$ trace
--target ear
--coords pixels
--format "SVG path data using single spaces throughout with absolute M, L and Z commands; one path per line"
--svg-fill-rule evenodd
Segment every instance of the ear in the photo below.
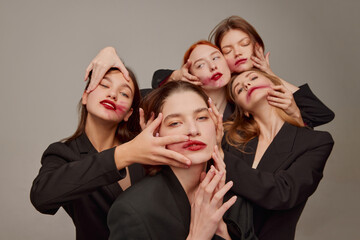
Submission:
M 85 90 L 82 96 L 82 104 L 85 105 L 87 104 L 87 100 L 88 94 Z
M 131 116 L 133 112 L 133 108 L 131 108 L 127 113 L 124 118 L 125 119 L 123 119 L 126 123 L 130 117 Z

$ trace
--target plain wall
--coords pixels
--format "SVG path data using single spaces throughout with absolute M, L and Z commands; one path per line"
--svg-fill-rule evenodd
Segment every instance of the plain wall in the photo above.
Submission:
M 296 240 L 327 239 L 359 239 L 359 179 L 359 93 L 360 19 L 358 15 L 360 4 L 358 0 L 330 1 L 288 1 L 284 0 L 264 1 L 219 0 L 195 1 L 140 0 L 118 1 L 99 1 L 91 0 L 66 1 L 44 0 L 20 1 L 0 0 L 0 65 L 1 149 L 0 188 L 1 192 L 0 219 L 0 239 L 75 239 L 75 231 L 71 220 L 62 209 L 54 216 L 39 214 L 30 203 L 29 194 L 32 182 L 39 170 L 41 155 L 49 144 L 73 133 L 77 124 L 76 106 L 85 85 L 83 79 L 86 67 L 99 50 L 108 45 L 114 46 L 127 65 L 133 68 L 143 88 L 150 87 L 153 72 L 160 68 L 179 68 L 184 51 L 195 41 L 207 38 L 210 31 L 221 20 L 231 15 L 239 15 L 248 20 L 258 31 L 265 43 L 266 51 L 271 51 L 270 60 L 272 70 L 282 78 L 296 85 L 309 83 L 312 89 L 336 114 L 335 120 L 317 129 L 330 131 L 335 141 L 335 146 L 326 166 L 323 180 L 314 195 L 310 197 L 298 225 Z

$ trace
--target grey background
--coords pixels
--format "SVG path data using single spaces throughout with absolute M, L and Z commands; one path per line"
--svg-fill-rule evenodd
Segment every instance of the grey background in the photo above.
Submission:
M 210 31 L 219 21 L 231 15 L 240 15 L 254 25 L 265 42 L 266 50 L 271 52 L 270 60 L 273 71 L 283 78 L 297 85 L 308 82 L 312 89 L 336 114 L 335 120 L 319 129 L 331 132 L 336 144 L 326 166 L 324 178 L 314 195 L 310 198 L 298 225 L 297 239 L 358 239 L 359 190 L 359 92 L 360 19 L 357 15 L 360 8 L 358 0 L 334 1 L 280 1 L 242 1 L 238 0 L 178 1 L 155 0 L 149 1 L 53 1 L 20 1 L 0 0 L 0 74 L 1 78 L 0 97 L 1 116 L 0 221 L 0 239 L 74 239 L 74 228 L 70 218 L 61 210 L 54 216 L 42 215 L 33 208 L 29 200 L 29 190 L 40 166 L 40 157 L 49 144 L 73 133 L 77 124 L 76 105 L 84 87 L 83 76 L 87 65 L 100 49 L 109 45 L 115 46 L 125 63 L 134 69 L 142 87 L 149 87 L 153 71 L 159 68 L 178 68 L 185 50 L 195 41 L 207 38 Z

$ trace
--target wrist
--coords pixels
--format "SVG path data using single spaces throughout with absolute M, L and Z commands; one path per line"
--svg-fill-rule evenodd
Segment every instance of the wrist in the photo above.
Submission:
M 132 160 L 133 159 L 134 159 L 131 155 L 133 151 L 132 152 L 130 142 L 125 143 L 120 145 L 115 148 L 114 157 L 115 163 L 118 170 L 122 169 L 129 166 L 133 163 Z

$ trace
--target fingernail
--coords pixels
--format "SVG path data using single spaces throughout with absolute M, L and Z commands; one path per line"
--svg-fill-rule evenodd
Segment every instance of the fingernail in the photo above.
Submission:
M 209 108 L 207 109 L 211 112 L 213 112 L 211 108 Z
M 211 100 L 210 96 L 208 100 L 211 105 L 212 102 L 212 98 Z

